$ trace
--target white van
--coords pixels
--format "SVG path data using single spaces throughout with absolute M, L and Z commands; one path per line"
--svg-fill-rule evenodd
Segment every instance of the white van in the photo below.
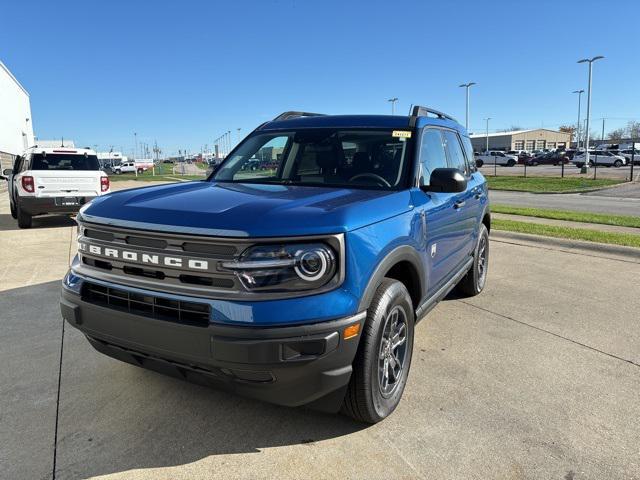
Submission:
M 55 148 L 41 148 L 36 146 L 27 149 L 23 155 L 16 158 L 13 168 L 4 170 L 2 177 L 9 182 L 10 209 L 12 216 L 17 219 L 19 228 L 30 228 L 33 216 L 45 214 L 68 214 L 77 212 L 81 206 L 98 196 L 104 195 L 110 191 L 109 177 L 102 171 L 96 154 L 93 150 L 61 147 Z

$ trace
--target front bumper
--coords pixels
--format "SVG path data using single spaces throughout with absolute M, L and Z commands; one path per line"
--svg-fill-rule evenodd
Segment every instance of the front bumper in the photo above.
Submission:
M 77 205 L 64 205 L 63 199 L 70 197 L 20 197 L 19 202 L 20 208 L 26 213 L 32 216 L 44 214 L 53 214 L 57 213 L 61 214 L 68 213 L 77 213 L 82 206 L 95 198 L 94 196 L 82 196 L 80 197 L 74 197 L 77 201 Z
M 316 408 L 331 411 L 338 411 L 351 375 L 353 361 L 357 351 L 359 336 L 344 340 L 343 333 L 344 327 L 364 322 L 365 312 L 349 317 L 319 323 L 279 327 L 240 327 L 209 323 L 206 327 L 176 323 L 134 314 L 87 302 L 75 292 L 63 287 L 61 297 L 61 313 L 67 322 L 84 333 L 92 345 L 100 352 L 129 363 L 195 382 L 215 386 L 280 405 L 295 406 L 313 403 Z

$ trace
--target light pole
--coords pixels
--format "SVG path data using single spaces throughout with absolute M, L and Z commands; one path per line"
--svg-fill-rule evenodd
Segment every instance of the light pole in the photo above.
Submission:
M 581 95 L 585 91 L 582 89 L 578 90 L 572 92 L 575 94 L 576 92 L 578 95 L 578 118 L 577 122 L 576 139 L 576 152 L 578 152 L 580 147 L 580 127 L 581 105 Z
M 134 162 L 137 156 L 137 134 L 138 133 L 134 132 L 134 141 L 135 145 L 134 154 Z
M 484 119 L 486 123 L 486 145 L 485 152 L 488 152 L 489 150 L 489 122 L 491 119 L 491 117 L 489 117 Z
M 240 143 L 241 137 L 241 128 L 239 128 L 241 127 L 237 128 L 238 136 L 238 144 Z
M 466 90 L 466 107 L 465 124 L 465 128 L 468 133 L 469 125 L 469 90 L 471 86 L 476 85 L 476 83 L 474 82 L 470 82 L 468 83 L 459 85 L 460 88 L 464 87 Z
M 398 100 L 397 96 L 392 98 L 388 99 L 387 101 L 391 103 L 391 114 L 394 115 L 395 113 L 395 104 Z
M 596 56 L 590 59 L 581 59 L 576 63 L 588 63 L 589 65 L 588 81 L 587 100 L 587 112 L 585 138 L 585 142 L 586 156 L 585 163 L 581 169 L 581 173 L 587 173 L 588 171 L 590 158 L 589 153 L 589 139 L 590 117 L 591 96 L 592 82 L 592 66 L 594 62 L 600 59 L 604 59 L 604 56 Z

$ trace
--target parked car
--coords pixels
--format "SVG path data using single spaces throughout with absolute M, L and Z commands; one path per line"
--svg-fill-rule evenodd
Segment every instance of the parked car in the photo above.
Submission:
M 483 165 L 498 165 L 512 167 L 517 164 L 517 157 L 505 154 L 504 152 L 498 151 L 488 151 L 476 155 L 476 159 L 481 160 Z
M 590 160 L 589 162 L 590 166 L 595 165 L 611 167 L 612 166 L 618 168 L 628 163 L 625 157 L 615 154 L 609 151 L 602 151 L 590 150 Z M 581 168 L 586 164 L 586 153 L 581 153 L 580 155 L 576 155 L 571 161 L 576 167 Z
M 563 164 L 567 164 L 570 162 L 564 151 L 558 151 L 546 153 L 532 157 L 527 160 L 527 166 L 549 165 L 553 165 L 555 166 Z
M 640 165 L 640 149 L 625 149 L 613 153 L 615 153 L 625 158 L 627 162 L 627 164 L 631 164 L 633 158 L 633 165 Z
M 110 187 L 109 177 L 101 170 L 96 153 L 92 150 L 60 147 L 54 148 L 32 147 L 16 158 L 12 169 L 5 169 L 0 177 L 8 181 L 8 188 L 11 216 L 17 220 L 19 228 L 31 228 L 33 216 L 48 214 L 69 214 L 77 212 L 81 207 L 96 197 L 109 193 Z
M 342 410 L 361 422 L 376 423 L 392 413 L 402 398 L 412 360 L 415 324 L 455 287 L 464 296 L 478 295 L 485 286 L 488 268 L 490 213 L 486 179 L 474 168 L 471 143 L 465 129 L 448 115 L 417 105 L 410 116 L 346 115 L 337 116 L 287 112 L 260 126 L 239 143 L 210 180 L 120 191 L 91 203 L 78 214 L 78 252 L 62 285 L 61 310 L 66 322 L 82 331 L 97 350 L 121 360 L 169 374 L 225 387 L 235 392 L 286 406 L 309 405 L 331 411 Z M 263 150 L 270 152 L 274 145 L 286 145 L 280 159 L 281 168 L 266 175 L 243 168 Z M 347 170 L 344 149 L 356 151 Z M 430 368 L 418 362 L 413 368 Z
M 112 171 L 116 174 L 136 172 L 140 174 L 154 166 L 153 162 L 127 161 L 113 167 Z

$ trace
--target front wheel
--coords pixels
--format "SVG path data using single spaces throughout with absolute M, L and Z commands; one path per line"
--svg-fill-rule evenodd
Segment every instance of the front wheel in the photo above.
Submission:
M 508 167 L 512 167 L 515 166 L 516 162 L 513 160 L 509 160 L 507 164 Z
M 472 267 L 456 286 L 459 292 L 466 296 L 475 296 L 481 293 L 486 283 L 489 255 L 489 238 L 488 231 L 485 225 L 481 223 L 480 228 L 478 242 L 475 249 Z
M 356 420 L 372 424 L 381 421 L 392 413 L 400 402 L 407 380 L 412 357 L 414 333 L 414 313 L 412 301 L 404 284 L 396 280 L 385 278 L 377 289 L 368 311 L 356 357 L 353 364 L 353 371 L 343 405 L 343 412 Z
M 623 164 L 621 160 L 616 160 L 613 165 L 616 168 L 620 168 Z

